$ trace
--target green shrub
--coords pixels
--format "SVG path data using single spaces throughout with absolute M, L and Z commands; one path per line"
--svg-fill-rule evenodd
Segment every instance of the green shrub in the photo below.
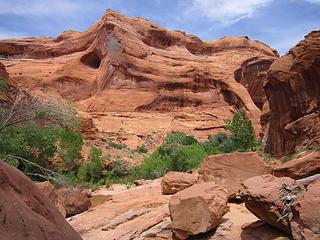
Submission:
M 210 136 L 209 136 L 207 141 L 203 143 L 203 146 L 205 150 L 208 155 L 213 155 L 225 152 L 228 152 L 228 149 L 225 147 L 229 145 L 229 140 L 228 136 L 224 133 L 218 133 L 218 134 Z
M 136 152 L 141 153 L 147 153 L 148 151 L 147 147 L 144 145 L 140 146 L 138 146 L 135 150 Z
M 99 149 L 95 148 L 91 148 L 89 159 L 88 168 L 88 175 L 90 179 L 90 181 L 95 182 L 99 181 L 102 177 L 103 165 L 102 157 L 101 159 L 102 151 Z
M 105 183 L 106 185 L 110 185 L 114 183 L 118 183 L 121 182 L 121 178 L 127 175 L 127 171 L 125 167 L 121 165 L 120 161 L 116 161 L 115 160 L 114 165 L 111 171 L 108 171 L 105 177 Z
M 1 158 L 6 159 L 10 159 L 7 161 L 12 161 L 13 156 L 19 157 L 35 163 L 43 167 L 49 166 L 49 159 L 53 157 L 56 151 L 56 142 L 59 135 L 59 128 L 51 127 L 44 127 L 40 128 L 33 124 L 25 124 L 17 126 L 14 125 L 6 128 L 0 131 L 0 154 Z M 17 164 L 17 161 L 15 161 L 15 165 L 21 170 L 28 174 L 40 173 L 40 170 L 35 168 L 35 166 L 23 164 Z
M 172 170 L 177 171 L 183 172 L 187 172 L 193 170 L 199 166 L 206 155 L 206 153 L 203 146 L 199 144 L 193 144 L 189 146 L 182 146 L 175 149 L 174 150 L 170 156 L 172 160 Z
M 88 177 L 88 163 L 85 163 L 81 164 L 78 170 L 77 174 L 77 178 L 78 182 L 87 182 L 89 180 Z
M 230 142 L 226 149 L 234 151 L 238 151 L 242 152 L 249 151 L 255 151 L 260 146 L 260 142 L 255 140 L 254 130 L 252 124 L 252 122 L 248 119 L 246 114 L 244 111 L 240 111 L 240 112 L 234 115 L 232 119 L 233 120 L 225 120 L 225 124 L 224 127 L 225 129 L 230 131 L 231 133 Z
M 164 141 L 164 144 L 167 145 L 172 145 L 170 144 L 179 145 L 191 145 L 199 142 L 192 136 L 184 134 L 186 133 L 181 132 L 177 131 L 179 132 L 174 132 L 167 135 Z
M 168 156 L 164 156 L 159 153 L 159 151 L 156 151 L 144 159 L 144 161 L 137 169 L 133 170 L 131 174 L 132 174 L 134 179 L 155 179 L 161 177 L 168 171 L 173 169 L 172 164 L 172 159 Z
M 4 90 L 7 84 L 6 81 L 0 78 L 0 93 Z
M 127 147 L 127 145 L 113 142 L 109 142 L 111 143 L 108 143 L 108 146 L 114 148 L 122 150 L 120 149 L 126 149 Z
M 74 169 L 78 164 L 78 160 L 80 159 L 81 155 L 81 151 L 83 143 L 83 138 L 81 133 L 67 130 L 65 130 L 64 129 L 60 131 L 59 138 L 60 142 L 59 147 L 59 153 L 63 161 L 63 168 L 64 168 L 70 171 Z
M 175 132 L 167 135 L 162 145 L 154 152 L 149 156 L 145 158 L 143 163 L 131 173 L 134 179 L 140 178 L 149 179 L 153 179 L 158 178 L 162 176 L 168 171 L 189 171 L 194 169 L 199 166 L 203 158 L 206 154 L 203 146 L 200 145 L 196 139 L 192 136 L 187 135 L 181 132 Z

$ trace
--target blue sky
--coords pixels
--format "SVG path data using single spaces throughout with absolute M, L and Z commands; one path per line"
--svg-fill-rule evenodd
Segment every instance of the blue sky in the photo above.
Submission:
M 245 36 L 262 41 L 284 54 L 310 31 L 320 29 L 320 0 L 0 0 L 0 38 L 16 38 L 32 36 L 44 36 L 55 37 L 67 29 L 82 31 L 86 29 L 102 16 L 105 10 L 109 8 L 119 11 L 128 16 L 135 16 L 147 18 L 161 26 L 170 29 L 178 29 L 197 36 L 205 40 L 214 40 L 224 36 Z

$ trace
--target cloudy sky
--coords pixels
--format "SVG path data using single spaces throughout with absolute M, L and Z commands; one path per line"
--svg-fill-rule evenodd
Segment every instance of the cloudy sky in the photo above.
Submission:
M 55 37 L 65 30 L 72 29 L 83 31 L 103 15 L 104 11 L 109 8 L 119 11 L 128 16 L 144 17 L 164 27 L 171 29 L 178 29 L 200 37 L 205 40 L 214 40 L 223 36 L 244 36 L 263 41 L 283 54 L 305 36 L 310 30 L 320 29 L 320 0 L 0 0 L 0 38 L 16 38 L 32 36 L 44 36 Z

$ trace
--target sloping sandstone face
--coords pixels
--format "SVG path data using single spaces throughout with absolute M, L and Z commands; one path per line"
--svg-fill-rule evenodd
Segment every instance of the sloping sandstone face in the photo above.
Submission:
M 261 81 L 254 83 L 254 78 L 260 71 L 260 62 L 264 71 L 270 60 L 277 59 L 277 53 L 263 43 L 250 40 L 246 37 L 225 37 L 214 42 L 204 42 L 194 36 L 187 35 L 180 31 L 168 31 L 144 19 L 138 18 L 128 18 L 116 12 L 108 11 L 101 19 L 84 32 L 67 31 L 56 38 L 30 38 L 18 40 L 0 40 L 0 54 L 5 57 L 3 61 L 13 81 L 22 87 L 36 94 L 59 94 L 63 97 L 75 101 L 80 110 L 91 113 L 99 131 L 107 134 L 122 129 L 131 129 L 126 132 L 136 137 L 154 131 L 153 127 L 163 123 L 164 131 L 177 130 L 191 131 L 195 136 L 204 137 L 222 127 L 224 118 L 230 118 L 236 109 L 245 108 L 257 127 L 258 126 L 260 111 L 254 102 L 260 107 L 261 89 Z M 239 84 L 234 77 L 234 72 L 250 59 L 255 59 L 254 66 L 258 66 L 257 70 L 251 68 L 243 74 L 244 78 Z M 252 96 L 257 100 L 253 100 L 242 82 L 248 83 Z M 111 131 L 108 127 L 113 120 L 118 123 Z M 164 114 L 147 115 L 151 112 L 160 112 Z M 122 112 L 121 116 L 114 114 L 114 112 Z M 148 124 L 148 118 L 155 124 Z M 183 117 L 180 112 L 186 113 Z M 139 122 L 146 121 L 144 125 Z M 144 128 L 140 129 L 141 124 Z
M 307 189 L 298 200 L 296 204 L 293 206 L 292 210 L 293 214 L 293 218 L 291 222 L 291 229 L 294 240 L 305 239 L 309 239 L 320 240 L 320 221 L 319 223 L 320 209 L 319 207 L 320 203 L 320 180 L 317 181 L 309 185 Z
M 0 62 L 0 79 L 5 80 L 7 80 L 9 78 L 8 73 L 7 73 L 4 65 Z
M 241 198 L 245 203 L 245 205 L 252 213 L 265 222 L 290 234 L 291 233 L 290 224 L 288 217 L 282 217 L 283 211 L 285 206 L 281 200 L 281 192 L 284 186 L 284 184 L 288 186 L 296 187 L 302 191 L 304 189 L 303 185 L 299 184 L 295 180 L 286 177 L 280 178 L 275 177 L 271 175 L 263 175 L 248 179 L 242 183 L 242 188 L 240 191 Z
M 51 240 L 59 240 L 63 239 L 68 240 L 81 240 L 80 235 L 72 229 L 72 227 L 65 221 L 64 217 L 60 214 L 58 209 L 52 204 L 48 198 L 44 196 L 34 183 L 16 169 L 0 161 L 0 234 L 0 240 L 19 240 L 23 239 L 34 240 L 44 239 Z
M 101 189 L 99 195 L 104 195 L 108 200 L 104 203 L 91 209 L 91 210 L 70 218 L 71 225 L 82 235 L 84 239 L 91 240 L 114 240 L 145 239 L 148 235 L 157 236 L 165 235 L 164 239 L 170 239 L 171 231 L 168 206 L 169 196 L 162 195 L 161 191 L 160 180 L 156 180 L 147 184 L 120 192 Z
M 200 181 L 207 182 L 215 182 L 226 189 L 227 189 L 229 198 L 235 198 L 240 188 L 242 182 L 252 177 L 261 175 L 271 173 L 271 167 L 264 163 L 258 153 L 254 152 L 240 152 L 238 153 L 220 154 L 206 157 L 203 162 L 199 170 L 199 177 Z
M 305 39 L 289 51 L 289 54 L 273 62 L 268 72 L 268 81 L 265 87 L 266 95 L 267 95 L 270 109 L 270 121 L 268 129 L 266 133 L 266 150 L 275 155 L 280 155 L 292 153 L 296 147 L 301 145 L 310 146 L 315 145 L 320 143 L 320 110 L 319 112 L 320 101 L 320 31 L 315 31 L 308 34 Z
M 235 80 L 237 81 L 246 87 L 256 106 L 261 110 L 263 106 L 266 101 L 266 96 L 263 87 L 267 79 L 267 72 L 270 66 L 275 59 L 274 57 L 267 57 L 263 58 L 255 58 L 249 59 L 243 63 L 242 63 L 240 68 L 235 71 Z
M 304 152 L 300 154 L 297 158 L 282 164 L 274 169 L 274 175 L 278 177 L 282 177 L 284 176 L 289 177 L 295 179 L 300 179 L 311 176 L 311 175 L 318 174 L 320 173 L 320 151 L 317 151 L 313 152 Z

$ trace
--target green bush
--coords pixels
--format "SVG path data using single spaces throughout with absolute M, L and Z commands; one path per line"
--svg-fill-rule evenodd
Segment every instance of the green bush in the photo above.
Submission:
M 114 165 L 111 171 L 108 171 L 105 177 L 105 185 L 112 185 L 110 184 L 121 182 L 122 178 L 123 177 L 127 175 L 127 171 L 125 167 L 121 165 L 120 161 L 116 161 L 115 160 Z
M 174 132 L 167 135 L 164 141 L 164 145 L 191 145 L 199 142 L 192 136 L 184 134 L 186 133 L 181 132 L 177 131 L 179 132 Z
M 85 163 L 81 164 L 78 170 L 77 174 L 77 178 L 78 182 L 88 182 L 89 178 L 88 177 L 88 163 Z
M 226 146 L 229 139 L 227 135 L 224 133 L 218 133 L 218 134 L 210 136 L 209 136 L 207 141 L 203 143 L 203 146 L 205 150 L 208 155 L 212 155 L 222 153 L 227 151 Z
M 242 152 L 249 151 L 255 151 L 260 146 L 260 142 L 256 141 L 254 131 L 252 124 L 252 122 L 248 119 L 246 114 L 244 111 L 240 111 L 240 112 L 234 115 L 232 119 L 233 120 L 225 120 L 225 124 L 224 127 L 225 129 L 230 131 L 231 133 L 229 146 L 227 146 L 227 149 L 229 149 L 233 151 L 238 151 Z
M 120 149 L 126 149 L 127 147 L 127 145 L 113 142 L 109 142 L 111 143 L 108 143 L 108 146 L 114 148 L 122 150 Z
M 155 179 L 161 177 L 168 171 L 173 169 L 172 164 L 172 159 L 168 156 L 164 156 L 159 153 L 159 151 L 156 151 L 144 159 L 144 162 L 134 170 L 133 170 L 131 174 L 134 179 Z
M 0 93 L 4 90 L 7 84 L 6 81 L 0 78 Z
M 102 177 L 103 165 L 102 157 L 101 159 L 102 151 L 99 149 L 95 148 L 91 148 L 89 159 L 88 168 L 88 175 L 90 179 L 90 181 L 95 182 L 99 181 Z
M 206 153 L 205 152 L 204 147 L 200 145 L 196 139 L 192 136 L 187 135 L 181 132 L 175 132 L 167 135 L 162 145 L 154 152 L 149 156 L 145 158 L 143 163 L 131 173 L 134 179 L 140 178 L 149 179 L 153 179 L 158 178 L 162 176 L 168 171 L 189 171 L 194 169 L 198 167 Z
M 33 162 L 43 167 L 50 165 L 49 159 L 53 157 L 56 151 L 56 141 L 59 135 L 59 128 L 51 127 L 44 127 L 40 128 L 33 124 L 25 124 L 18 126 L 11 126 L 4 129 L 0 132 L 0 157 L 3 159 L 9 159 L 8 161 L 12 163 L 14 156 L 25 159 L 31 162 Z M 30 175 L 33 174 L 40 173 L 40 170 L 35 168 L 35 166 L 24 164 L 18 164 L 17 161 L 14 161 L 16 166 L 21 170 Z
M 140 146 L 138 146 L 135 150 L 136 152 L 141 153 L 147 153 L 148 151 L 147 147 L 144 145 Z
M 189 146 L 181 146 L 175 149 L 174 150 L 170 156 L 172 160 L 172 170 L 177 171 L 183 172 L 187 172 L 193 170 L 198 167 L 201 163 L 204 157 L 207 155 L 205 151 L 203 146 L 199 144 L 193 144 Z
M 62 129 L 60 132 L 59 137 L 60 144 L 59 145 L 59 153 L 63 161 L 63 168 L 70 171 L 74 169 L 78 164 L 78 159 L 80 159 L 81 155 L 81 151 L 83 143 L 83 138 L 81 133 L 77 132 L 70 131 Z

